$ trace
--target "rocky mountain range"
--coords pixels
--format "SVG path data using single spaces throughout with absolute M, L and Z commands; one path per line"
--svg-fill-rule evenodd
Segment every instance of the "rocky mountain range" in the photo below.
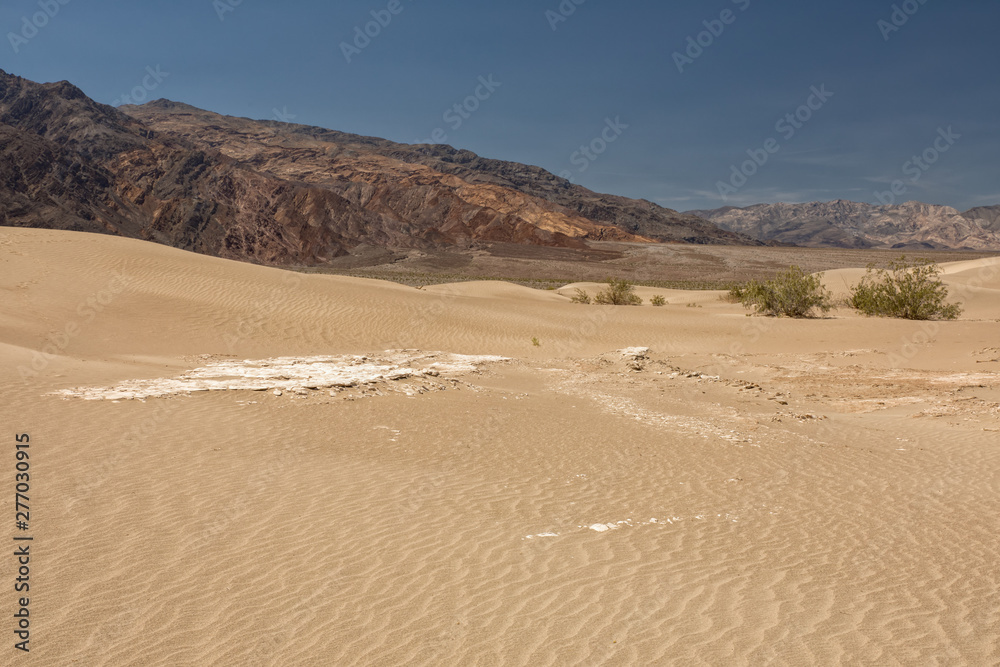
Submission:
M 879 206 L 842 200 L 827 202 L 761 204 L 744 208 L 728 207 L 687 212 L 711 221 L 724 229 L 748 235 L 762 241 L 792 244 L 805 247 L 1000 250 L 1000 206 L 974 208 L 962 213 L 951 207 L 931 205 L 913 201 L 893 206 Z
M 230 117 L 165 100 L 116 108 L 94 102 L 69 82 L 40 84 L 0 71 L 0 225 L 42 227 L 109 233 L 155 241 L 202 253 L 269 264 L 321 264 L 358 247 L 419 248 L 499 242 L 582 248 L 596 240 L 855 248 L 1000 249 L 1000 206 L 975 208 L 963 213 L 948 207 L 909 202 L 894 207 L 844 201 L 762 205 L 678 213 L 647 201 L 592 192 L 538 167 L 491 159 L 444 145 L 410 145 L 304 125 Z
M 54 228 L 107 233 L 150 240 L 202 253 L 269 264 L 320 264 L 360 246 L 397 247 L 433 247 L 478 242 L 509 242 L 583 248 L 591 240 L 755 245 L 762 242 L 719 228 L 705 220 L 644 201 L 594 193 L 537 167 L 489 159 L 443 145 L 408 145 L 302 125 L 228 117 L 165 100 L 117 109 L 94 101 L 70 83 L 39 84 L 0 71 L 0 225 Z

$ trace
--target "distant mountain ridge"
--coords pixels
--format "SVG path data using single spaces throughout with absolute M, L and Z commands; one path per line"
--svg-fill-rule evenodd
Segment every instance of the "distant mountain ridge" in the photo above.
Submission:
M 114 234 L 154 241 L 206 254 L 267 264 L 320 264 L 362 245 L 389 247 L 433 247 L 482 241 L 582 247 L 590 240 L 659 241 L 753 245 L 761 242 L 723 230 L 702 219 L 641 201 L 594 193 L 536 167 L 487 159 L 445 146 L 412 146 L 305 126 L 228 117 L 163 100 L 140 107 L 115 108 L 95 102 L 69 82 L 40 84 L 0 71 L 0 225 L 66 229 Z
M 1000 251 L 1000 206 L 974 208 L 962 213 L 951 207 L 931 205 L 913 201 L 893 206 L 880 206 L 843 200 L 827 202 L 760 204 L 743 208 L 727 207 L 711 210 L 696 210 L 687 212 L 711 221 L 724 229 L 745 234 L 761 241 L 787 243 L 807 247 L 865 248 L 912 248 L 993 251 Z
M 592 192 L 538 167 L 486 158 L 444 145 L 409 145 L 309 126 L 225 116 L 166 100 L 116 109 L 93 101 L 69 82 L 40 84 L 0 71 L 0 224 L 101 232 L 151 240 L 202 253 L 269 264 L 320 264 L 360 246 L 431 247 L 495 241 L 579 248 L 594 240 L 856 248 L 880 247 L 1000 250 L 1000 206 L 977 208 L 961 213 L 952 208 L 912 202 L 888 207 L 844 201 L 762 205 L 678 213 L 647 201 Z

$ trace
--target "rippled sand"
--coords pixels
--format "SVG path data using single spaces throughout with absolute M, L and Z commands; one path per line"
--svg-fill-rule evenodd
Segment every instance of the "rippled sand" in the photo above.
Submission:
M 1000 662 L 1000 259 L 948 265 L 946 279 L 967 306 L 962 321 L 931 324 L 863 319 L 845 310 L 812 322 L 751 318 L 713 293 L 649 290 L 669 299 L 664 308 L 615 308 L 570 304 L 571 287 L 548 293 L 494 282 L 414 288 L 357 279 L 300 275 L 194 255 L 142 242 L 63 232 L 0 229 L 0 359 L 0 418 L 8 434 L 30 433 L 34 459 L 32 649 L 25 665 L 143 665 L 994 664 Z M 0 561 L 0 578 L 12 581 L 13 562 Z M 847 270 L 827 274 L 829 285 L 857 274 Z M 0 596 L 0 610 L 12 610 L 13 593 Z M 11 517 L 11 493 L 3 493 L 0 506 Z

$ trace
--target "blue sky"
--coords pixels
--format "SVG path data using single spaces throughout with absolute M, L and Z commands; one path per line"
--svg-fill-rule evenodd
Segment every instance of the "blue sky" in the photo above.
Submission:
M 445 135 L 445 142 L 486 156 L 538 165 L 595 190 L 646 199 L 680 210 L 767 202 L 848 199 L 870 203 L 915 200 L 964 208 L 1000 203 L 1000 80 L 999 4 L 994 0 L 840 0 L 834 3 L 781 0 L 505 0 L 315 0 L 5 0 L 0 8 L 0 68 L 36 81 L 70 80 L 101 103 L 166 98 L 231 115 L 288 120 L 411 143 Z

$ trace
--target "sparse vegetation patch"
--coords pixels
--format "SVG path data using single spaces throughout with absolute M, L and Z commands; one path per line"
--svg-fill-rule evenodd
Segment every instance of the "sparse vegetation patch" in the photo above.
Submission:
M 608 287 L 601 291 L 597 294 L 595 300 L 597 304 L 606 305 L 642 305 L 642 299 L 634 293 L 634 284 L 626 279 L 622 279 L 609 277 L 607 280 Z
M 948 290 L 940 278 L 941 269 L 934 263 L 922 258 L 910 263 L 903 255 L 899 260 L 890 262 L 890 269 L 877 269 L 871 264 L 861 282 L 853 287 L 847 304 L 868 316 L 889 317 L 915 320 L 956 319 L 962 311 L 960 304 L 947 302 Z
M 831 293 L 822 285 L 821 274 L 811 275 L 804 272 L 797 266 L 793 266 L 771 280 L 763 281 L 752 280 L 741 285 L 733 286 L 728 294 L 732 300 L 741 303 L 744 307 L 754 309 L 756 313 L 769 316 L 781 316 L 797 318 L 812 317 L 814 311 L 828 312 L 832 306 Z

